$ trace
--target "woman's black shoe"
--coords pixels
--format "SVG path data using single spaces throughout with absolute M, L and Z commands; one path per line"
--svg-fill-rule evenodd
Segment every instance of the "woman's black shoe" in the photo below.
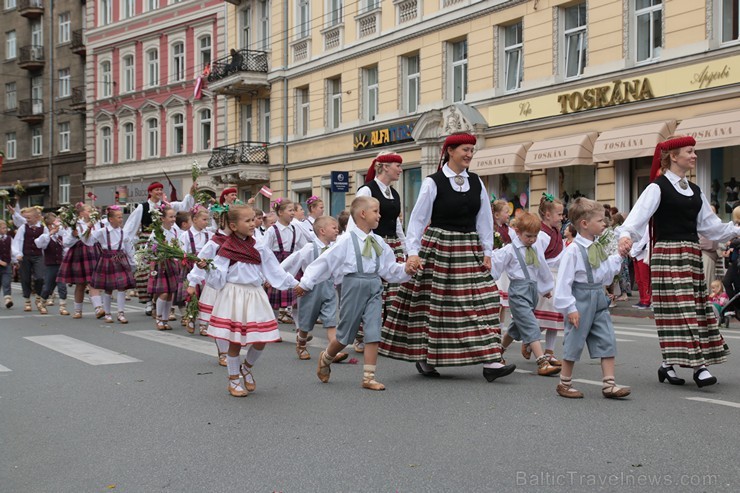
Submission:
M 436 378 L 441 376 L 439 372 L 435 369 L 429 370 L 424 370 L 420 362 L 416 362 L 415 364 L 417 371 L 421 374 L 426 377 L 431 377 Z
M 693 373 L 693 378 L 695 382 L 699 388 L 712 385 L 717 383 L 717 378 L 713 376 L 707 379 L 698 379 L 699 375 L 703 372 L 708 372 L 707 368 L 703 368 Z
M 496 368 L 491 368 L 483 367 L 483 375 L 488 382 L 492 382 L 496 379 L 510 374 L 516 369 L 516 364 L 510 364 L 502 367 Z
M 674 369 L 672 366 L 668 367 L 668 368 L 661 366 L 658 371 L 659 382 L 662 383 L 667 379 L 671 385 L 683 385 L 685 382 L 685 380 L 681 378 L 675 377 L 670 376 L 668 372 Z M 694 378 L 696 379 L 696 375 Z

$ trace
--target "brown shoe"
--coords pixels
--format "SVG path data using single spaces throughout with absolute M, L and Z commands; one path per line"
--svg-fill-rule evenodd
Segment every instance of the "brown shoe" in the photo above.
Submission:
M 24 305 L 24 311 L 27 312 L 31 312 L 32 310 L 32 306 L 30 301 L 26 301 Z
M 346 353 L 343 353 L 341 352 L 337 354 L 333 360 L 333 363 L 339 363 L 344 361 L 350 356 Z
M 567 398 L 583 398 L 583 393 L 569 386 L 563 385 L 565 384 L 559 383 L 555 391 L 561 396 Z
M 246 397 L 248 394 L 248 392 L 243 385 L 240 377 L 232 378 L 230 375 L 229 379 L 228 390 L 231 395 L 235 397 Z
M 63 316 L 67 316 L 70 314 L 68 310 L 67 310 L 65 306 L 60 306 L 59 314 Z
M 521 352 L 522 356 L 527 360 L 531 359 L 532 354 L 531 350 L 528 344 L 522 343 Z
M 256 389 L 256 383 L 253 375 L 251 371 L 251 367 L 247 366 L 245 362 L 240 365 L 240 371 L 243 377 L 244 385 L 245 389 L 249 392 L 254 392 Z
M 375 391 L 381 391 L 385 390 L 385 386 L 381 382 L 376 381 L 374 372 L 364 372 L 362 384 L 362 388 L 363 388 Z
M 541 376 L 551 376 L 560 373 L 561 369 L 560 367 L 552 366 L 547 360 L 544 356 L 538 361 L 538 367 L 537 374 Z
M 320 381 L 324 383 L 328 382 L 330 378 L 331 370 L 330 364 L 325 363 L 325 351 L 322 351 L 319 356 L 318 366 L 317 371 L 317 375 Z
M 119 323 L 124 324 L 128 324 L 128 320 L 125 317 L 124 312 L 118 312 L 117 319 Z
M 546 349 L 544 352 L 545 356 L 547 357 L 549 362 L 551 366 L 561 367 L 563 365 L 562 364 L 559 360 L 554 357 L 554 353 L 553 350 Z
M 604 386 L 602 389 L 602 395 L 606 398 L 621 398 L 630 395 L 631 391 L 631 387 L 623 387 L 617 386 L 614 382 L 613 378 L 609 379 L 610 380 L 604 379 L 602 381 Z
M 74 315 L 71 317 L 74 319 L 81 319 L 82 317 L 82 312 L 80 311 L 75 311 Z
M 296 348 L 296 352 L 300 360 L 310 360 L 311 358 L 310 354 L 307 350 L 305 343 L 304 342 L 302 346 L 300 343 L 297 343 Z
M 226 353 L 222 353 L 218 355 L 218 362 L 220 366 L 227 367 L 227 355 Z
M 104 317 L 105 316 L 105 312 L 103 308 L 101 307 L 96 307 L 95 310 L 95 315 L 97 319 L 100 319 Z
M 38 310 L 40 314 L 44 315 L 48 314 L 48 311 L 46 307 L 45 301 L 41 300 L 36 304 Z

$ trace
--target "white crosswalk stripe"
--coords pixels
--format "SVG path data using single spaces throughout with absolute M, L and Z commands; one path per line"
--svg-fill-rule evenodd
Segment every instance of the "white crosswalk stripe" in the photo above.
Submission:
M 73 338 L 63 335 L 49 335 L 45 336 L 37 336 L 25 337 L 25 339 L 57 352 L 61 353 L 79 360 L 91 365 L 102 365 L 141 362 L 138 359 L 116 352 Z
M 187 350 L 215 357 L 217 356 L 217 352 L 215 344 L 211 338 L 201 338 L 197 339 L 192 336 L 185 336 L 162 331 L 146 330 L 140 331 L 125 331 L 121 333 L 124 334 Z
M 13 371 L 11 369 L 6 367 L 2 365 L 0 365 L 0 372 L 9 372 Z
M 685 399 L 693 401 L 708 403 L 726 406 L 729 407 L 740 408 L 740 403 L 715 399 L 699 397 L 686 397 Z

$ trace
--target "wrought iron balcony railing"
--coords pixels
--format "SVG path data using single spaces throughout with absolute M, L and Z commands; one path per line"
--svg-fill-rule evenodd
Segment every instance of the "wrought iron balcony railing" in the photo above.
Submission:
M 20 15 L 29 18 L 35 18 L 39 17 L 44 14 L 44 9 L 43 0 L 18 0 L 17 4 Z
M 210 73 L 207 78 L 209 82 L 217 81 L 239 72 L 251 72 L 268 73 L 268 68 L 267 53 L 262 51 L 240 49 L 229 55 L 216 60 L 212 62 Z
M 84 41 L 84 29 L 77 29 L 72 32 L 72 38 L 70 48 L 74 53 L 84 54 L 86 49 Z
M 267 143 L 261 142 L 242 141 L 232 144 L 213 148 L 208 164 L 208 169 L 214 169 L 243 164 L 262 165 L 269 165 L 269 160 Z
M 23 121 L 30 123 L 36 123 L 44 120 L 44 116 L 43 99 L 29 99 L 27 100 L 21 100 L 19 103 L 17 117 Z
M 18 64 L 21 68 L 28 68 L 30 69 L 41 68 L 45 65 L 44 52 L 44 47 L 40 45 L 32 45 L 21 47 L 19 51 Z
M 86 86 L 79 86 L 72 89 L 72 93 L 71 106 L 79 108 L 80 107 L 84 107 L 86 104 Z

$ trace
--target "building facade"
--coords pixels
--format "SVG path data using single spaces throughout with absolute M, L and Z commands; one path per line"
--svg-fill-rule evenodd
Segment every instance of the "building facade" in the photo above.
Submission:
M 47 2 L 40 0 L 3 0 L 0 23 L 3 27 L 2 68 L 0 72 L 0 87 L 3 91 L 2 114 L 0 121 L 0 148 L 5 153 L 3 168 L 0 174 L 0 189 L 11 189 L 16 180 L 20 180 L 26 191 L 20 202 L 22 206 L 39 205 L 49 208 L 83 199 L 82 181 L 85 165 L 84 70 L 86 54 L 82 37 L 84 3 L 74 0 Z
M 87 2 L 87 22 L 86 43 L 88 56 L 87 131 L 86 188 L 94 192 L 101 204 L 133 204 L 146 200 L 148 183 L 169 177 L 180 199 L 186 194 L 192 183 L 191 169 L 194 162 L 206 170 L 213 148 L 218 147 L 225 133 L 224 107 L 215 101 L 208 90 L 198 90 L 214 60 L 223 54 L 225 47 L 223 35 L 228 4 L 217 0 L 96 0 Z M 216 185 L 205 176 L 198 183 L 215 192 Z M 170 188 L 167 184 L 166 192 L 169 197 Z
M 405 171 L 399 184 L 406 217 L 413 206 L 422 178 L 436 169 L 443 136 L 456 130 L 472 130 L 480 139 L 471 169 L 481 175 L 494 195 L 508 199 L 514 208 L 535 206 L 545 190 L 569 201 L 581 194 L 628 211 L 647 182 L 655 143 L 673 133 L 687 133 L 698 137 L 699 163 L 695 178 L 724 216 L 739 199 L 735 178 L 740 175 L 740 49 L 738 0 L 360 0 L 229 0 L 235 4 L 224 35 L 237 52 L 237 65 L 229 55 L 222 64 L 242 67 L 213 76 L 209 89 L 228 106 L 226 141 L 268 150 L 269 184 L 275 195 L 302 201 L 313 193 L 323 197 L 333 215 L 350 202 L 375 154 L 387 148 L 403 154 Z M 240 184 L 247 194 L 254 194 L 260 187 L 259 162 L 214 166 L 208 171 L 222 177 L 231 166 L 251 180 Z M 350 193 L 331 192 L 331 171 L 347 173 Z M 266 57 L 266 68 L 254 61 Z

